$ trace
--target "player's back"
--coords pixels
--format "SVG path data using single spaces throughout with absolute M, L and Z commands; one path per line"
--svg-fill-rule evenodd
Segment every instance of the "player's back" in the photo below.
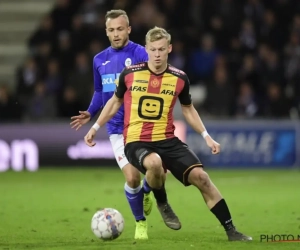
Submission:
M 125 123 L 124 136 L 127 143 L 134 141 L 157 141 L 175 137 L 174 132 L 175 128 L 173 122 L 173 111 L 176 101 L 186 84 L 189 84 L 186 74 L 182 71 L 169 65 L 164 73 L 157 75 L 150 71 L 147 63 L 140 64 L 127 67 L 124 71 L 124 79 L 127 89 L 124 96 L 125 114 L 124 125 Z
M 95 56 L 94 59 L 94 75 L 98 74 L 100 76 L 99 78 L 95 77 L 95 81 L 100 81 L 95 83 L 95 88 L 97 91 L 97 85 L 99 88 L 102 93 L 103 107 L 110 98 L 111 98 L 115 90 L 117 81 L 121 72 L 125 66 L 129 66 L 136 63 L 143 62 L 147 60 L 147 54 L 144 47 L 130 41 L 127 45 L 121 49 L 116 49 L 109 47 Z M 115 116 L 107 123 L 107 130 L 109 134 L 123 134 L 124 118 L 124 106 L 122 106 Z

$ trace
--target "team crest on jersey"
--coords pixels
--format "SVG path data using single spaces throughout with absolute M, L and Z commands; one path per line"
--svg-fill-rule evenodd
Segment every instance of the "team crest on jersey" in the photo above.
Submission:
M 150 83 L 150 84 L 153 88 L 157 88 L 159 86 L 159 82 L 158 79 L 154 78 L 156 79 L 153 79 Z
M 129 58 L 128 57 L 125 61 L 125 66 L 130 66 L 132 64 L 132 60 Z

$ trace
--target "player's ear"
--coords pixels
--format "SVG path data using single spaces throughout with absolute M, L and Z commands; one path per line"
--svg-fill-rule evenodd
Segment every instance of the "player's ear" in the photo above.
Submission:
M 105 29 L 107 37 L 108 35 L 108 30 L 106 29 Z
M 168 49 L 168 53 L 171 53 L 172 49 L 172 44 L 169 44 Z
M 128 36 L 131 32 L 131 26 L 128 26 Z

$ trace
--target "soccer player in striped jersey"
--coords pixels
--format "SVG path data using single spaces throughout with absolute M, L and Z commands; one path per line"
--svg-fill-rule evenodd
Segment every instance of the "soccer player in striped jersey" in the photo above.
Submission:
M 189 89 L 189 79 L 185 73 L 167 63 L 168 55 L 172 50 L 170 34 L 162 28 L 155 27 L 146 34 L 146 48 L 149 58 L 148 62 L 138 64 L 126 67 L 120 75 L 118 85 L 114 95 L 107 103 L 97 121 L 85 137 L 86 145 L 94 146 L 93 140 L 99 127 L 103 126 L 117 111 L 124 102 L 125 113 L 124 126 L 125 154 L 130 163 L 146 175 L 144 185 L 148 191 L 162 187 L 164 183 L 164 166 L 185 186 L 192 185 L 199 189 L 209 209 L 217 218 L 224 228 L 229 241 L 248 241 L 253 239 L 237 231 L 233 223 L 229 209 L 223 197 L 211 180 L 208 174 L 204 171 L 204 167 L 193 151 L 189 149 L 188 145 L 179 140 L 174 134 L 173 115 L 173 109 L 177 99 L 181 102 L 183 115 L 190 126 L 197 132 L 202 135 L 213 154 L 219 154 L 220 146 L 208 133 L 199 115 L 193 106 Z
M 72 117 L 71 127 L 78 129 L 96 115 L 99 111 L 114 94 L 119 75 L 125 66 L 129 66 L 140 62 L 147 61 L 148 57 L 144 47 L 129 40 L 129 35 L 131 31 L 127 14 L 122 10 L 112 10 L 106 13 L 106 32 L 111 44 L 111 46 L 96 55 L 93 62 L 94 68 L 94 82 L 95 90 L 93 98 L 87 111 L 80 111 L 80 115 Z M 124 127 L 124 107 L 120 106 L 117 113 L 113 116 L 107 124 L 107 130 L 117 162 L 125 177 L 126 181 L 124 189 L 126 197 L 136 221 L 135 239 L 148 239 L 147 228 L 147 222 L 145 216 L 150 214 L 152 207 L 152 197 L 146 192 L 141 184 L 140 174 L 138 170 L 129 163 L 124 152 L 124 139 L 122 134 Z M 165 188 L 161 188 L 152 190 L 157 202 L 158 208 L 166 225 L 170 228 L 176 230 L 181 228 L 180 222 L 168 203 Z

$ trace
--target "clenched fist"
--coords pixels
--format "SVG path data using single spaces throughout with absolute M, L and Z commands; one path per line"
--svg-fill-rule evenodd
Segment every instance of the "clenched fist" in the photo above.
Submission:
M 94 139 L 96 134 L 96 130 L 93 128 L 91 128 L 84 138 L 85 143 L 90 147 L 92 147 L 96 145 L 97 144 L 93 141 Z
M 211 148 L 212 152 L 211 150 L 212 154 L 219 154 L 220 152 L 220 144 L 213 140 L 210 136 L 206 136 L 205 139 L 208 147 Z

